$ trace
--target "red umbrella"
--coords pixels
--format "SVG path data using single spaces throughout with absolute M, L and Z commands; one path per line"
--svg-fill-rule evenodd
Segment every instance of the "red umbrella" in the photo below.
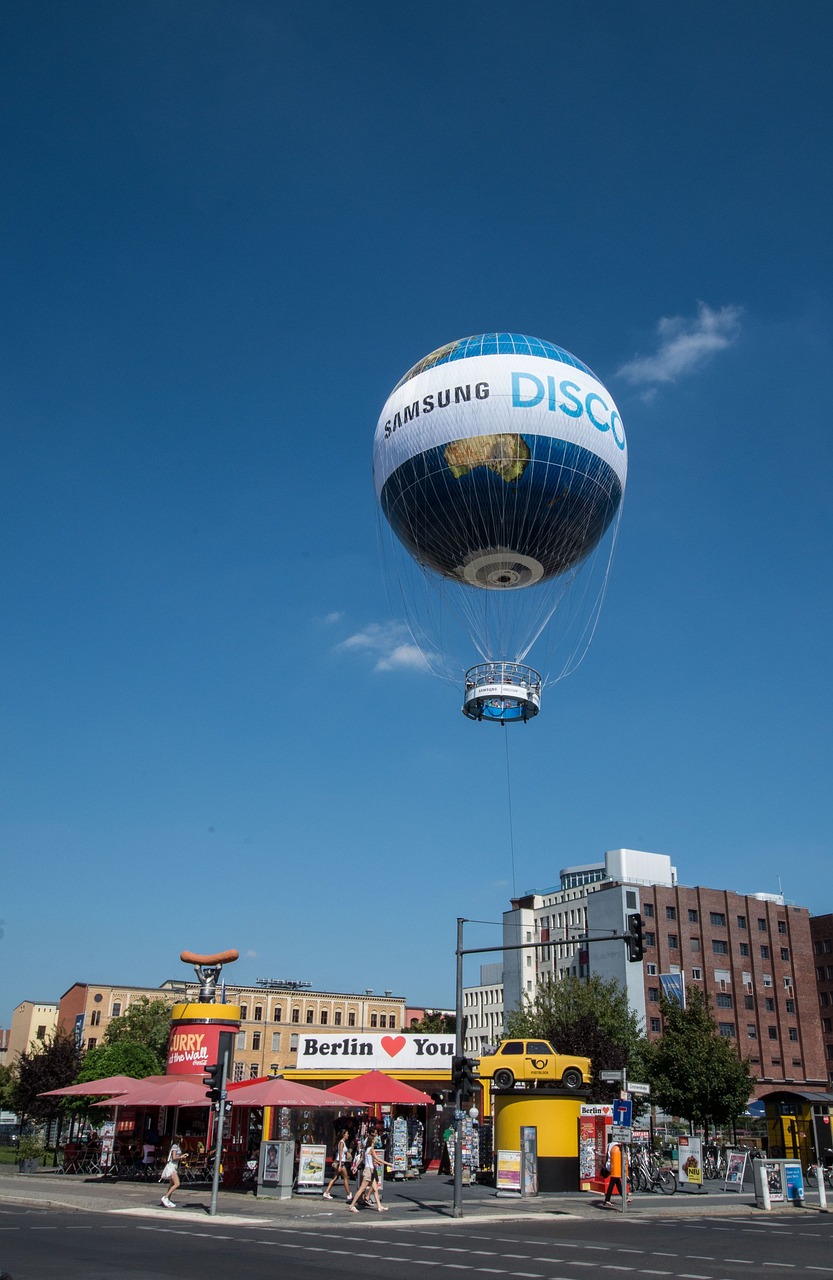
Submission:
M 414 1104 L 434 1106 L 434 1099 L 425 1093 L 378 1070 L 373 1070 L 361 1076 L 343 1083 L 326 1092 L 333 1092 L 337 1089 L 339 1094 L 348 1096 L 358 1102 L 369 1104 Z
M 52 1096 L 59 1097 L 88 1096 L 107 1096 L 122 1093 L 139 1082 L 134 1078 L 124 1075 L 114 1075 L 97 1080 L 80 1083 L 44 1092 L 38 1095 L 46 1097 Z
M 168 1076 L 166 1077 L 150 1077 L 132 1082 L 132 1087 L 116 1096 L 108 1103 L 97 1103 L 93 1106 L 163 1106 L 186 1107 L 209 1107 L 210 1101 L 206 1094 L 206 1087 L 200 1077 Z
M 337 1109 L 342 1108 L 354 1109 L 360 1104 L 340 1091 L 319 1089 L 278 1076 L 249 1083 L 243 1082 L 230 1086 L 229 1099 L 233 1106 L 276 1106 Z

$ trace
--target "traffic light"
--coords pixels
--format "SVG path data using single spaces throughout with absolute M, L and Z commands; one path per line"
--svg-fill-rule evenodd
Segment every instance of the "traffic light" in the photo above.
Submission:
M 644 954 L 643 929 L 643 921 L 639 912 L 627 915 L 627 930 L 625 936 L 627 944 L 629 961 L 635 962 L 642 961 Z
M 461 1061 L 460 1091 L 462 1100 L 466 1100 L 474 1096 L 476 1084 L 475 1071 L 476 1061 L 465 1057 Z
M 456 1093 L 462 1086 L 464 1056 L 452 1056 L 451 1072 L 452 1090 Z
M 223 1065 L 222 1061 L 208 1066 L 204 1068 L 203 1081 L 208 1087 L 206 1091 L 206 1095 L 213 1103 L 217 1103 L 221 1100 L 222 1087 Z

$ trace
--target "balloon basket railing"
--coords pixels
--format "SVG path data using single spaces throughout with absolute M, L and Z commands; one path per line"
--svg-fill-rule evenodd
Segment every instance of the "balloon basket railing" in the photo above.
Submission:
M 538 714 L 540 707 L 541 675 L 530 667 L 513 662 L 499 661 L 478 664 L 467 671 L 463 712 L 470 719 L 504 724 L 527 721 Z

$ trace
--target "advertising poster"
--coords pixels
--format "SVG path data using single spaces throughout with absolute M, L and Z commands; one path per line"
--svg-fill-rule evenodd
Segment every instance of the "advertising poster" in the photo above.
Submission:
M 787 1161 L 784 1166 L 784 1171 L 787 1199 L 792 1202 L 796 1201 L 803 1202 L 804 1198 L 803 1172 L 799 1161 Z
M 612 1118 L 612 1107 L 608 1104 L 583 1104 L 580 1109 L 579 1124 L 579 1174 L 580 1182 L 602 1177 L 601 1170 L 608 1144 L 608 1133 Z
M 301 1144 L 300 1149 L 297 1183 L 298 1189 L 323 1187 L 325 1180 L 326 1145 Z
M 767 1180 L 769 1189 L 769 1194 L 771 1203 L 784 1202 L 785 1196 L 780 1164 L 777 1162 L 762 1162 L 764 1174 Z
M 703 1182 L 702 1147 L 702 1139 L 698 1136 L 680 1136 L 679 1141 L 679 1164 L 678 1179 L 680 1185 L 691 1185 L 702 1186 Z
M 266 1144 L 266 1148 L 263 1158 L 263 1165 L 261 1173 L 261 1182 L 265 1184 L 277 1184 L 280 1176 L 280 1149 L 275 1141 Z
M 747 1160 L 747 1151 L 729 1153 L 727 1160 L 727 1166 L 724 1186 L 724 1190 L 742 1190 Z
M 521 1195 L 521 1180 L 522 1152 L 518 1150 L 499 1150 L 497 1154 L 496 1171 L 496 1189 L 498 1193 Z

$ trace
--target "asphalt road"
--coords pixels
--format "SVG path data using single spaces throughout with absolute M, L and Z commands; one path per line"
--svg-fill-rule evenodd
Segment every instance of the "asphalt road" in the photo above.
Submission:
M 322 1227 L 242 1226 L 176 1221 L 174 1213 L 160 1221 L 110 1213 L 105 1215 L 0 1206 L 0 1264 L 17 1280 L 110 1280 L 115 1277 L 150 1280 L 304 1280 L 355 1277 L 391 1280 L 423 1275 L 425 1268 L 455 1276 L 522 1278 L 526 1280 L 581 1280 L 585 1277 L 661 1277 L 670 1280 L 753 1280 L 785 1274 L 809 1280 L 833 1278 L 833 1217 L 797 1210 L 795 1216 L 756 1220 L 726 1217 L 638 1221 L 610 1213 L 583 1220 L 554 1215 L 500 1223 L 435 1222 L 424 1227 L 398 1226 L 378 1218 Z

